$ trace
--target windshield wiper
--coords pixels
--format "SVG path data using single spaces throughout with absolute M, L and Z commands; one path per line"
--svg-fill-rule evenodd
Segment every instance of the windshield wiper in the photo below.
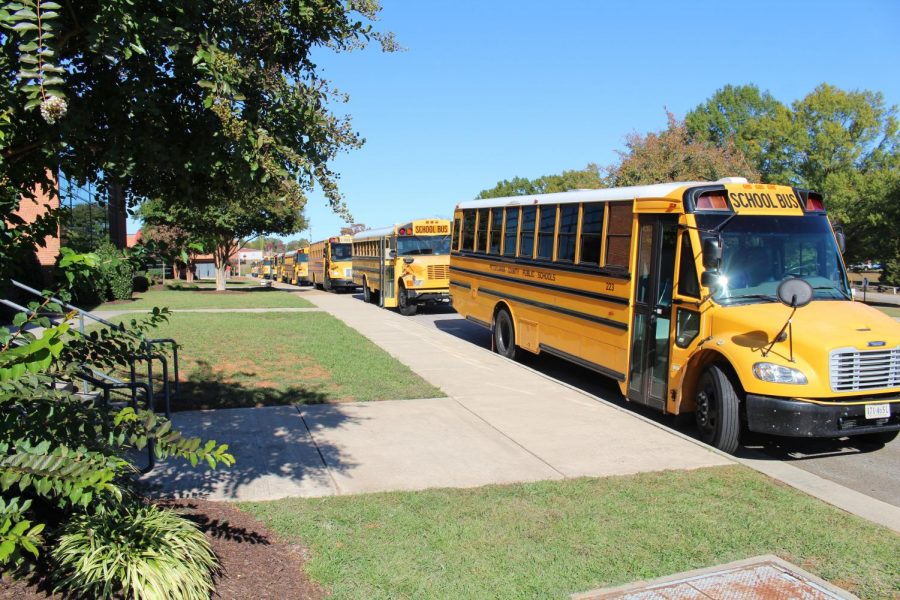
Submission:
M 741 294 L 743 295 L 731 296 L 726 297 L 720 299 L 720 303 L 727 300 L 759 299 L 764 299 L 772 301 L 778 301 L 777 296 L 770 294 Z
M 836 291 L 842 296 L 847 299 L 852 299 L 852 297 L 843 290 L 834 286 L 814 286 L 812 290 L 827 290 Z

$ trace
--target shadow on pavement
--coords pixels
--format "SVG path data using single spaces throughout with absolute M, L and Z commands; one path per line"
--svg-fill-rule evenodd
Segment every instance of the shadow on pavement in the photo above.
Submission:
M 156 494 L 181 498 L 197 497 L 224 500 L 263 500 L 291 496 L 319 496 L 333 493 L 334 489 L 328 469 L 347 472 L 357 465 L 345 456 L 341 448 L 316 444 L 295 406 L 225 409 L 176 413 L 172 417 L 173 427 L 187 437 L 199 437 L 204 443 L 209 440 L 227 444 L 236 461 L 234 465 L 213 470 L 203 463 L 193 467 L 188 461 L 172 458 L 162 461 L 142 479 Z M 328 427 L 340 427 L 360 419 L 344 415 L 338 406 L 324 407 L 328 413 Z

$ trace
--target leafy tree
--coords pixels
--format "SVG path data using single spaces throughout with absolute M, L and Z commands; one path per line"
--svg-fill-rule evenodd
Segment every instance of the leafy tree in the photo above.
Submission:
M 626 152 L 619 152 L 621 161 L 616 165 L 609 167 L 606 179 L 610 186 L 638 185 L 674 181 L 712 181 L 729 176 L 743 176 L 752 181 L 759 180 L 759 174 L 745 155 L 732 144 L 726 143 L 720 146 L 701 140 L 693 139 L 684 123 L 677 120 L 672 113 L 668 113 L 668 129 L 643 135 L 635 133 L 626 137 Z
M 707 100 L 686 115 L 685 124 L 692 140 L 711 143 L 723 148 L 730 142 L 746 156 L 756 161 L 756 167 L 764 177 L 768 174 L 764 158 L 767 154 L 774 123 L 784 116 L 788 109 L 767 91 L 762 91 L 756 86 L 751 84 L 739 86 L 728 85 L 717 91 Z
M 52 173 L 61 168 L 74 182 L 96 181 L 110 191 L 123 190 L 128 199 L 161 198 L 173 203 L 202 206 L 227 196 L 235 183 L 254 196 L 266 189 L 285 188 L 298 197 L 315 184 L 321 188 L 335 211 L 347 213 L 329 163 L 340 150 L 358 147 L 363 141 L 352 129 L 349 118 L 335 115 L 329 108 L 347 98 L 320 76 L 310 54 L 317 49 L 349 51 L 376 39 L 386 51 L 397 48 L 390 34 L 380 34 L 371 27 L 380 9 L 377 0 L 316 0 L 306 3 L 282 0 L 70 0 L 63 6 L 48 0 L 15 0 L 0 10 L 0 66 L 9 84 L 0 88 L 0 184 L 5 199 L 32 197 L 35 181 L 53 189 Z M 2 218 L 11 213 L 4 199 Z
M 235 189 L 233 198 L 223 198 L 200 209 L 182 205 L 167 205 L 160 201 L 147 201 L 140 209 L 145 223 L 151 226 L 177 226 L 187 232 L 187 239 L 197 247 L 213 254 L 216 271 L 216 290 L 226 290 L 226 268 L 229 261 L 245 240 L 268 233 L 289 234 L 307 228 L 302 212 L 302 200 L 288 194 L 280 197 L 267 194 L 257 195 L 241 195 Z
M 559 174 L 542 176 L 532 180 L 520 177 L 515 177 L 510 180 L 501 180 L 492 188 L 480 192 L 477 198 L 481 199 L 512 196 L 563 192 L 578 189 L 596 189 L 604 186 L 598 165 L 592 163 L 579 170 L 569 170 Z
M 286 243 L 284 247 L 286 251 L 290 251 L 309 246 L 310 244 L 309 240 L 305 238 L 298 238 L 300 239 L 291 240 Z

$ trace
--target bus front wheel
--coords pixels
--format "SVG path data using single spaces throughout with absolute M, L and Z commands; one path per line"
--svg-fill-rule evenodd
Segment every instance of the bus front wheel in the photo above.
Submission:
M 363 296 L 364 302 L 369 303 L 373 303 L 373 295 L 368 285 L 367 278 L 363 278 Z
M 398 300 L 398 311 L 405 316 L 412 316 L 416 314 L 417 310 L 417 304 L 413 303 L 410 303 L 407 291 L 404 285 L 401 284 L 399 289 Z
M 503 356 L 510 359 L 515 359 L 516 351 L 514 326 L 510 313 L 505 309 L 500 309 L 495 318 L 493 333 L 493 341 L 494 351 Z
M 724 370 L 718 366 L 712 365 L 704 371 L 698 382 L 696 400 L 696 421 L 703 441 L 727 453 L 733 453 L 738 449 L 740 433 L 739 398 L 732 381 Z

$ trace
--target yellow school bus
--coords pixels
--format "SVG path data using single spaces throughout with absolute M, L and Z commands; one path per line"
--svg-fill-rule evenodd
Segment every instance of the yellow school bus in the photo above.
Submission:
M 453 305 L 463 317 L 492 329 L 494 350 L 512 359 L 521 351 L 552 354 L 615 379 L 626 398 L 670 414 L 694 413 L 703 440 L 729 453 L 738 448 L 741 430 L 796 437 L 860 436 L 883 444 L 895 438 L 900 430 L 900 324 L 877 310 L 853 299 L 841 254 L 844 236 L 831 228 L 820 193 L 790 187 L 748 183 L 740 177 L 711 182 L 676 183 L 471 201 L 458 205 L 454 214 L 450 288 Z
M 402 315 L 414 315 L 420 305 L 449 301 L 449 273 L 450 221 L 443 219 L 424 219 L 384 228 L 357 233 L 353 238 L 353 277 L 356 284 L 362 286 L 365 302 L 376 302 L 383 307 L 396 307 Z
M 309 247 L 303 247 L 296 250 L 294 258 L 294 262 L 293 279 L 291 283 L 301 286 L 310 284 L 311 282 L 309 270 Z
M 333 237 L 311 244 L 309 251 L 309 276 L 312 284 L 327 291 L 348 290 L 356 289 L 352 274 L 352 236 L 347 235 Z
M 273 257 L 270 255 L 264 257 L 262 263 L 260 270 L 260 276 L 266 279 L 272 279 L 272 269 Z
M 261 262 L 257 260 L 251 262 L 250 275 L 252 277 L 257 278 L 260 276 Z
M 296 251 L 289 251 L 282 254 L 282 261 L 280 275 L 281 275 L 280 280 L 284 283 L 294 283 L 295 257 Z

